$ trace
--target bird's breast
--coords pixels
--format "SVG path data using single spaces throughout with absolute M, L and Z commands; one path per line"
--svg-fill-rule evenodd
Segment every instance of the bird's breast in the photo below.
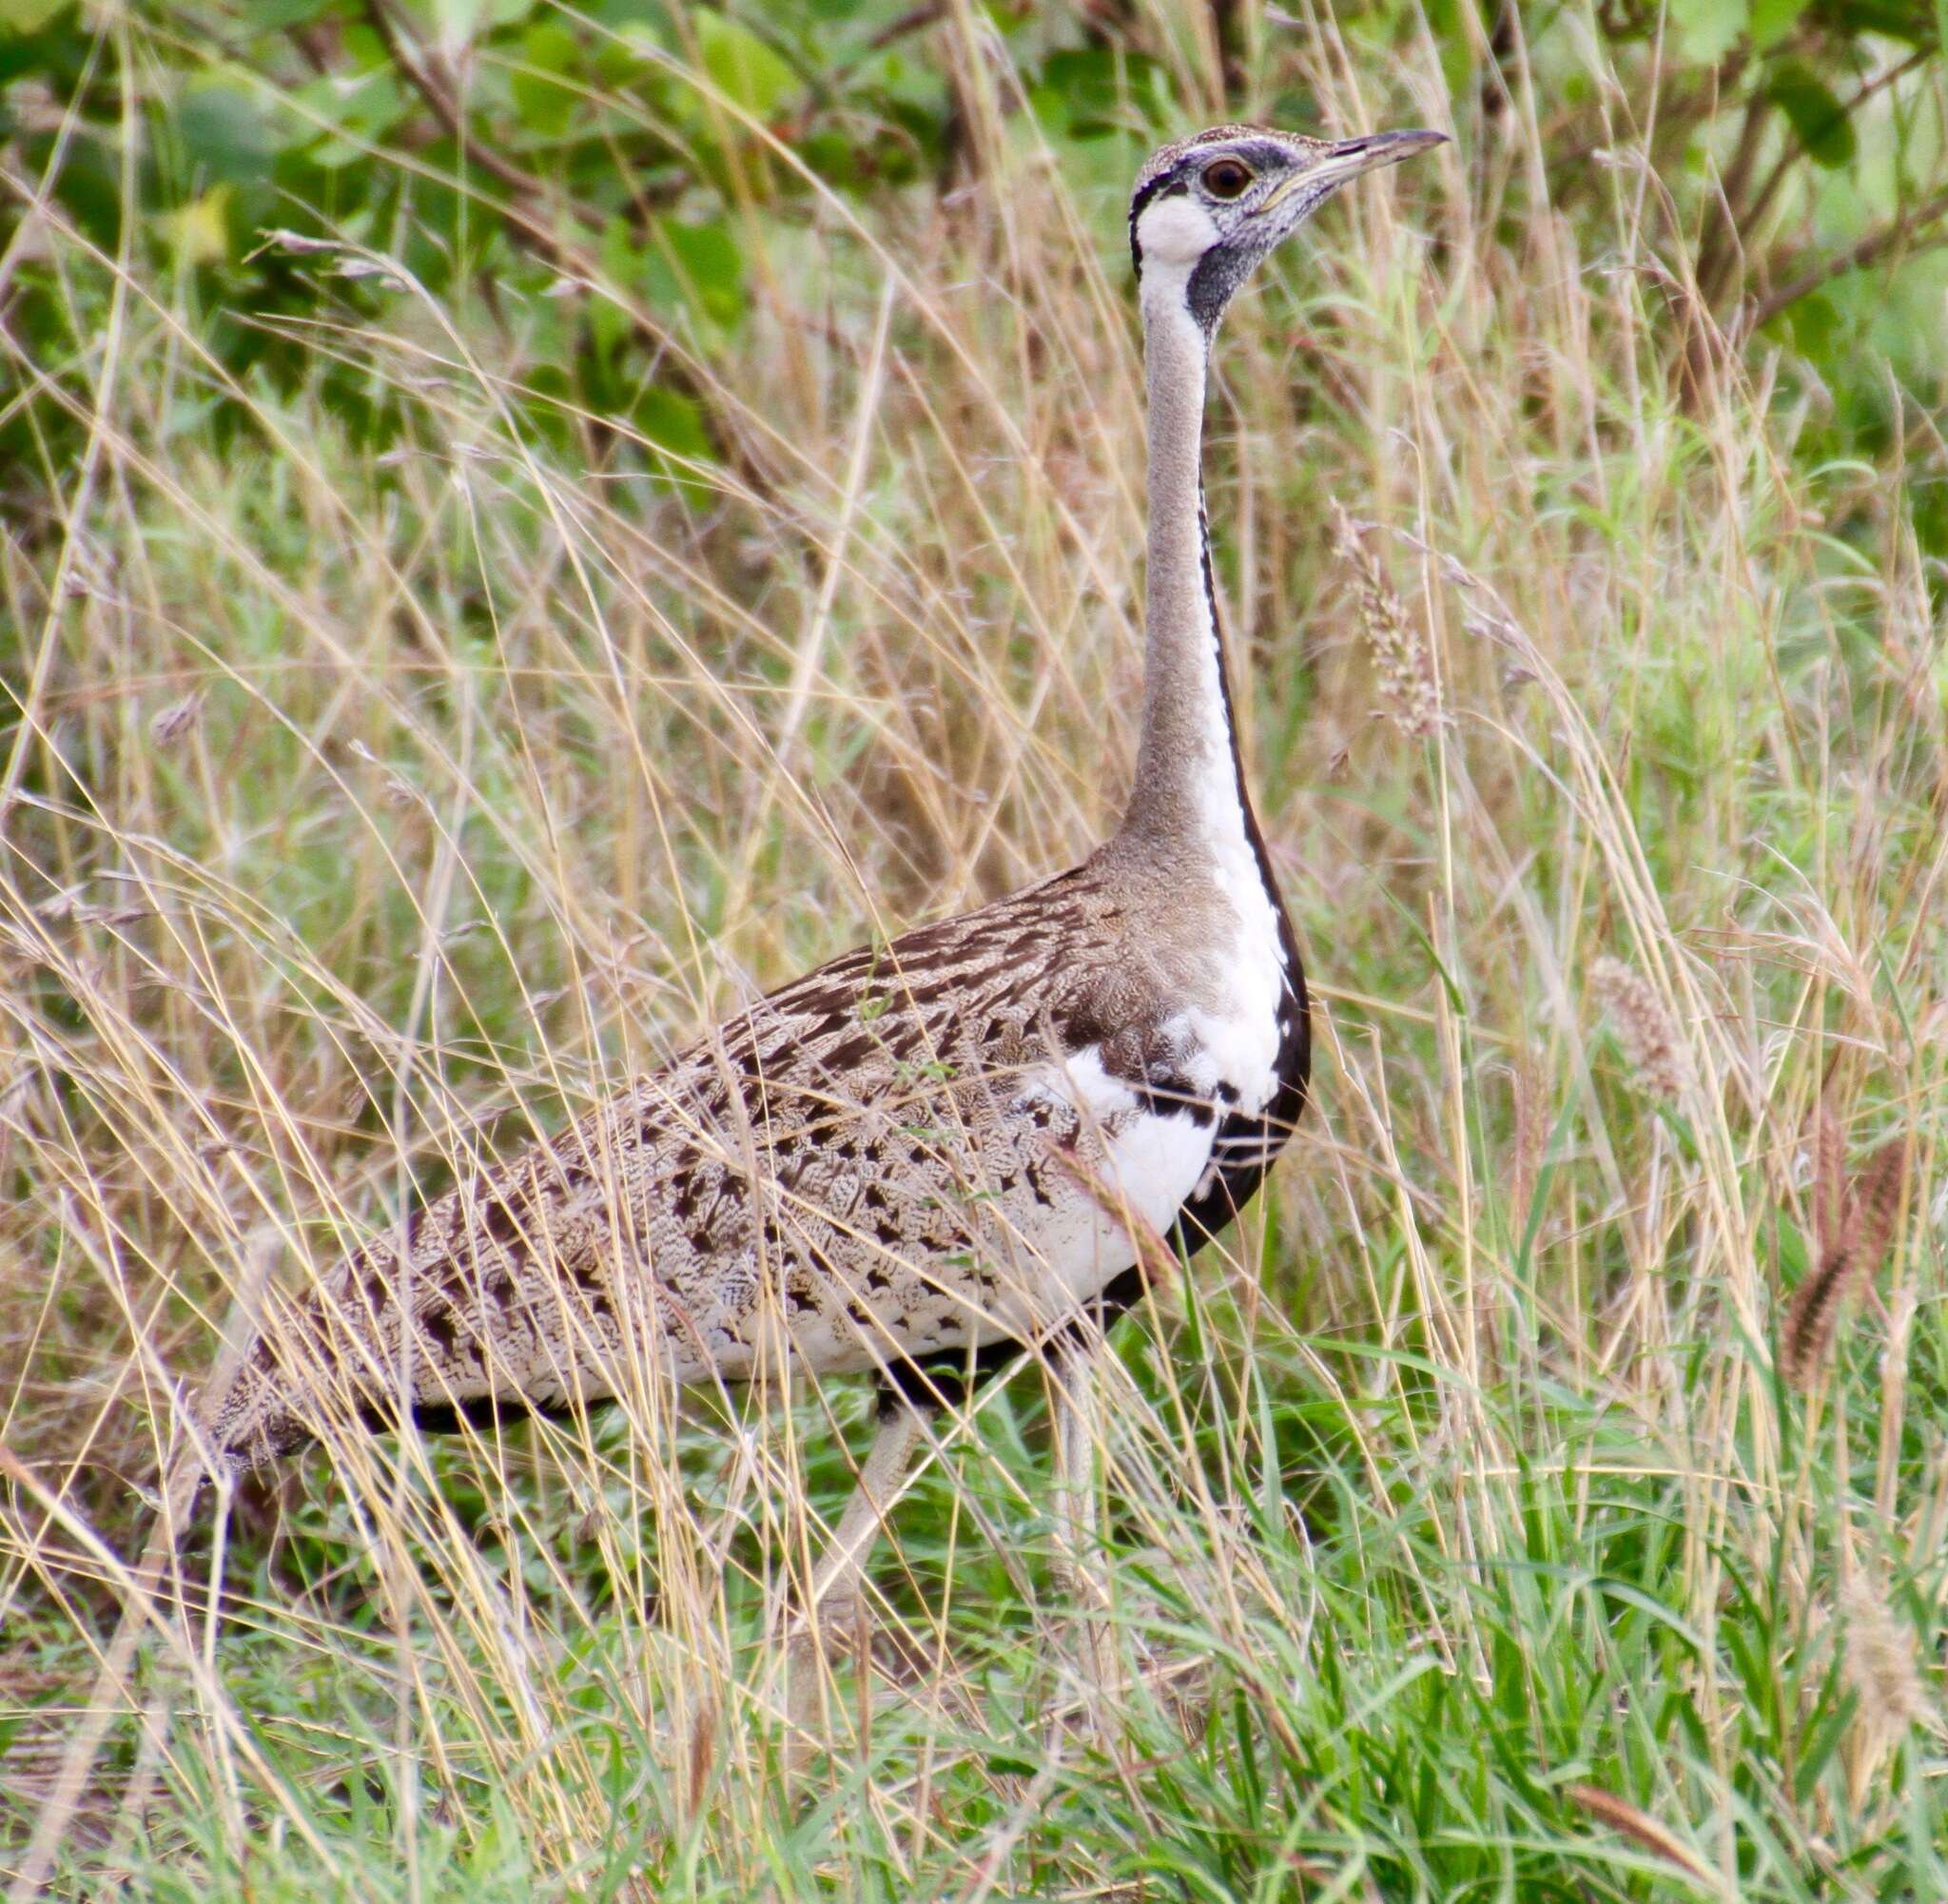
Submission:
M 1205 981 L 1175 1028 L 1189 1048 L 1194 1078 L 1220 1112 L 1253 1114 L 1264 1109 L 1277 1093 L 1279 1057 L 1294 990 L 1280 912 L 1256 859 L 1242 840 L 1234 848 L 1213 854 L 1212 872 L 1218 903 L 1204 965 Z

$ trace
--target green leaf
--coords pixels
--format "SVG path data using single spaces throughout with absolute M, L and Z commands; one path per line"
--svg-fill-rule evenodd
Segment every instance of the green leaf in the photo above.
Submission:
M 229 205 L 233 189 L 229 183 L 216 185 L 197 198 L 160 218 L 160 224 L 179 263 L 191 266 L 220 263 L 230 254 Z
M 1808 0 L 1751 0 L 1750 31 L 1755 49 L 1763 52 L 1780 44 L 1788 34 L 1805 10 Z
M 712 448 L 697 405 L 686 396 L 653 385 L 642 393 L 634 405 L 633 421 L 649 442 L 692 461 L 712 461 Z
M 723 327 L 734 326 L 743 317 L 746 305 L 742 254 L 722 223 L 691 224 L 668 218 L 656 222 L 656 237 L 667 249 L 680 296 L 706 317 Z
M 303 85 L 291 97 L 312 114 L 339 127 L 346 137 L 339 140 L 326 136 L 311 154 L 313 163 L 324 166 L 342 166 L 365 157 L 355 141 L 379 142 L 408 109 L 400 85 L 388 67 L 374 67 L 346 86 L 327 76 Z
M 1686 60 L 1703 65 L 1715 65 L 1732 49 L 1748 27 L 1750 0 L 1671 0 L 1669 14 L 1677 28 L 1681 51 Z
M 438 40 L 447 47 L 462 46 L 471 41 L 479 29 L 485 9 L 484 0 L 433 0 L 432 10 Z
M 618 291 L 629 296 L 639 282 L 642 274 L 642 255 L 633 244 L 626 222 L 617 217 L 609 221 L 602 237 L 601 259 L 604 275 Z M 611 297 L 597 293 L 589 302 L 588 319 L 591 338 L 598 359 L 609 360 L 629 334 L 630 321 L 625 309 Z
M 1858 150 L 1857 134 L 1838 97 L 1803 62 L 1795 60 L 1782 63 L 1770 77 L 1766 92 L 1787 118 L 1803 150 L 1818 165 L 1832 168 L 1851 163 Z
M 22 35 L 37 32 L 53 19 L 68 4 L 70 0 L 0 0 L 0 29 Z
M 1932 37 L 1943 10 L 1938 1 L 1932 8 L 1923 0 L 1831 0 L 1821 13 L 1828 13 L 1834 27 L 1849 39 L 1857 40 L 1867 34 L 1881 34 L 1914 47 L 1923 46 Z
M 509 71 L 509 90 L 521 123 L 529 129 L 545 138 L 557 138 L 567 131 L 584 103 L 577 89 L 556 83 L 550 75 L 570 75 L 578 69 L 581 47 L 574 34 L 557 20 L 548 19 L 530 25 L 520 40 L 520 65 Z
M 1143 54 L 1105 48 L 1054 52 L 1043 66 L 1038 88 L 1042 106 L 1057 105 L 1062 113 L 1068 136 L 1079 139 L 1100 137 L 1118 129 L 1144 131 L 1159 119 L 1159 107 L 1168 107 L 1168 87 L 1157 63 Z
M 709 10 L 699 10 L 692 18 L 703 69 L 722 93 L 759 121 L 769 120 L 779 103 L 799 90 L 798 77 L 777 52 L 744 26 Z
M 626 20 L 615 30 L 599 35 L 593 48 L 593 71 L 607 87 L 619 87 L 637 84 L 646 68 L 662 63 L 666 57 L 665 44 L 647 21 Z
M 219 183 L 249 184 L 262 180 L 279 149 L 277 135 L 255 93 L 219 78 L 193 83 L 178 97 L 171 126 L 199 186 Z
M 1791 334 L 1794 347 L 1812 362 L 1831 370 L 1834 364 L 1837 345 L 1845 341 L 1848 332 L 1840 310 L 1828 296 L 1815 293 L 1802 299 L 1782 312 L 1781 320 Z
M 335 5 L 335 0 L 253 0 L 249 16 L 250 27 L 260 33 L 281 32 L 294 26 L 308 24 Z

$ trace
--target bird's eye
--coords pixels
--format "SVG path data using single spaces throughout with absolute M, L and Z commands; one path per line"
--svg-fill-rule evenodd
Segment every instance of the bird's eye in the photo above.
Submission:
M 1235 159 L 1219 159 L 1207 167 L 1202 174 L 1202 185 L 1212 195 L 1222 200 L 1235 200 L 1240 196 L 1253 180 L 1254 174 L 1248 166 Z

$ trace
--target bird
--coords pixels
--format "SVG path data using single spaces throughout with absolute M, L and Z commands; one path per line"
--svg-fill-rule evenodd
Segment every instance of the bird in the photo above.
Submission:
M 204 1411 L 205 1460 L 240 1474 L 295 1450 L 345 1412 L 380 1428 L 411 1415 L 423 1429 L 587 1407 L 643 1357 L 673 1384 L 741 1383 L 797 1374 L 871 1374 L 880 1388 L 876 1437 L 812 1592 L 830 1595 L 855 1575 L 930 1418 L 1033 1349 L 1063 1373 L 1055 1406 L 1073 1416 L 1107 1324 L 1140 1296 L 1146 1233 L 1194 1253 L 1243 1209 L 1296 1126 L 1309 1089 L 1310 1007 L 1300 956 L 1244 777 L 1217 607 L 1201 470 L 1202 418 L 1212 343 L 1224 309 L 1262 260 L 1348 181 L 1442 142 L 1419 128 L 1332 141 L 1263 126 L 1225 124 L 1162 146 L 1139 170 L 1127 218 L 1144 339 L 1148 455 L 1143 707 L 1132 788 L 1120 826 L 1076 867 L 968 912 L 847 953 L 770 994 L 554 1137 L 471 1175 L 343 1258 L 253 1349 Z M 1074 1451 L 1075 1422 L 1062 1421 L 1055 1442 Z
M 806 1595 L 811 1611 L 855 1592 L 886 1508 L 935 1418 L 1030 1351 L 1050 1367 L 1057 1485 L 1066 1490 L 1069 1561 L 1088 1544 L 1087 1398 L 1108 1323 L 1140 1297 L 1150 1235 L 1195 1253 L 1242 1210 L 1291 1137 L 1307 1100 L 1312 1022 L 1300 953 L 1244 777 L 1216 599 L 1201 466 L 1202 418 L 1213 342 L 1225 308 L 1264 259 L 1349 181 L 1445 142 L 1425 128 L 1334 140 L 1233 123 L 1165 145 L 1139 169 L 1127 219 L 1144 344 L 1148 454 L 1143 704 L 1131 791 L 1120 824 L 1078 866 L 976 909 L 849 952 L 762 999 L 555 1137 L 477 1171 L 345 1256 L 274 1318 L 201 1405 L 191 1463 L 203 1478 L 232 1479 L 349 1427 L 434 1428 L 586 1408 L 646 1367 L 674 1385 L 766 1382 L 796 1375 L 871 1375 L 879 1391 L 876 1435 Z

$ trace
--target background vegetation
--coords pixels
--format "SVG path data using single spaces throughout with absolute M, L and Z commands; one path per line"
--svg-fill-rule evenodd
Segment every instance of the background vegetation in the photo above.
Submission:
M 1430 123 L 1456 143 L 1339 203 L 1228 320 L 1212 415 L 1212 499 L 1254 780 L 1320 995 L 1315 1109 L 1250 1221 L 1124 1330 L 1101 1453 L 1120 1690 L 1101 1729 L 1073 1725 L 1075 1631 L 1051 1590 L 1042 1378 L 1031 1368 L 951 1426 L 878 1557 L 872 1664 L 836 1668 L 810 1767 L 789 1778 L 767 1608 L 843 1495 L 869 1405 L 843 1384 L 772 1409 L 646 1403 L 581 1428 L 314 1452 L 191 1549 L 57 1867 L 68 1893 L 184 1898 L 1887 1899 L 1948 1895 L 1940 1680 L 1948 1486 L 1939 1142 L 1948 1095 L 1945 372 L 1948 87 L 1939 0 L 1214 6 L 286 0 L 146 7 L 0 2 L 0 1841 L 22 1855 L 123 1602 L 154 1474 L 225 1331 L 488 1147 L 546 1128 L 809 961 L 1073 861 L 1117 813 L 1138 699 L 1141 432 L 1122 195 L 1150 145 L 1221 115 L 1335 132 Z

